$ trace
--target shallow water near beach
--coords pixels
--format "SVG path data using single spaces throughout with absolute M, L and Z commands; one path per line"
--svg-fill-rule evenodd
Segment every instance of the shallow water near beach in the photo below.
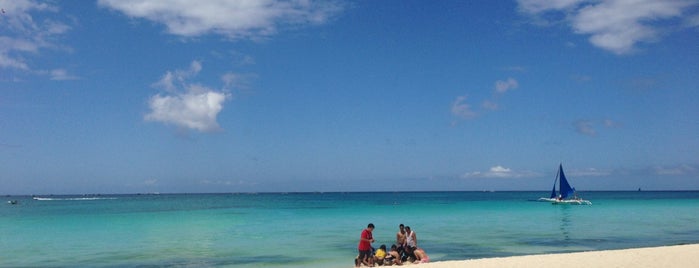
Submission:
M 29 197 L 4 197 L 0 212 L 0 267 L 30 266 L 55 267 L 126 267 L 172 266 L 195 267 L 352 267 L 361 230 L 370 222 L 376 225 L 374 247 L 393 244 L 399 223 L 410 225 L 417 235 L 419 245 L 436 261 L 548 253 L 569 252 L 699 243 L 699 191 L 680 192 L 586 192 L 580 194 L 594 203 L 590 206 L 553 205 L 535 201 L 538 197 L 547 196 L 548 192 L 443 192 L 315 193 L 206 194 L 70 196 L 51 196 L 36 200 Z M 17 205 L 6 204 L 10 200 L 19 200 Z

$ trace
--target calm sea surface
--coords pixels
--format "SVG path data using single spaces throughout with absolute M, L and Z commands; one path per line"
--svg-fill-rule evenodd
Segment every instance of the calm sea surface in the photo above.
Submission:
M 0 267 L 159 267 L 166 266 L 189 267 L 352 267 L 360 232 L 371 222 L 376 224 L 374 247 L 393 244 L 400 222 L 409 226 L 416 232 L 419 244 L 434 261 L 561 252 L 566 252 L 699 243 L 699 191 L 683 192 L 586 192 L 581 195 L 594 203 L 590 206 L 554 205 L 533 201 L 549 192 L 442 192 L 213 194 L 66 196 L 47 196 L 42 200 L 35 200 L 30 197 L 3 197 L 0 207 Z M 10 200 L 19 200 L 17 205 L 6 204 Z

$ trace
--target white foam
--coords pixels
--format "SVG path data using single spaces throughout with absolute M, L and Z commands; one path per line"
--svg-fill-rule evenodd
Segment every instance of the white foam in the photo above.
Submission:
M 79 201 L 100 200 L 113 200 L 118 198 L 112 197 L 89 197 L 69 198 L 53 198 L 37 197 L 32 198 L 35 200 L 42 201 Z

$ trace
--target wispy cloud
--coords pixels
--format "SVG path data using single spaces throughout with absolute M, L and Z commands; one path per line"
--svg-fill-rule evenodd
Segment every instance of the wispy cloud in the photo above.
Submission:
M 515 171 L 509 168 L 504 167 L 500 165 L 491 167 L 488 171 L 479 171 L 469 172 L 462 175 L 462 178 L 512 178 L 535 177 L 541 175 L 531 171 Z
M 458 96 L 453 102 L 451 106 L 451 111 L 453 115 L 463 119 L 471 119 L 477 116 L 477 113 L 472 110 L 471 105 L 470 105 L 466 102 L 467 100 L 467 96 L 465 95 L 463 96 Z
M 510 90 L 515 89 L 519 87 L 519 85 L 518 81 L 512 78 L 509 78 L 505 80 L 499 80 L 495 82 L 495 91 L 498 93 L 503 94 Z
M 229 72 L 222 75 L 221 79 L 224 84 L 224 89 L 229 90 L 236 90 L 242 92 L 250 90 L 250 85 L 258 76 L 252 73 L 246 73 L 244 74 L 232 72 Z
M 0 69 L 4 69 L 22 73 L 49 74 L 53 77 L 58 77 L 53 75 L 50 71 L 39 70 L 29 64 L 29 59 L 37 54 L 43 49 L 56 49 L 62 47 L 55 41 L 61 36 L 70 30 L 70 26 L 57 20 L 51 16 L 59 13 L 58 8 L 48 3 L 41 3 L 36 1 L 26 0 L 17 0 L 13 1 L 2 1 L 2 7 L 5 12 L 2 15 L 2 30 L 0 30 Z M 34 16 L 39 13 L 43 15 L 39 17 Z
M 586 120 L 578 120 L 573 123 L 575 128 L 578 133 L 589 136 L 594 136 L 598 133 L 597 132 L 593 126 L 593 125 L 592 121 Z
M 143 118 L 148 121 L 154 121 L 177 126 L 183 128 L 196 130 L 202 132 L 208 132 L 220 130 L 217 120 L 218 114 L 222 111 L 224 102 L 231 97 L 230 93 L 219 90 L 212 89 L 203 85 L 189 82 L 192 79 L 202 70 L 202 64 L 198 61 L 193 61 L 188 70 L 184 70 L 168 71 L 159 81 L 154 84 L 154 87 L 162 89 L 164 92 L 155 95 L 150 98 L 149 103 L 150 112 Z
M 519 88 L 519 82 L 515 79 L 510 77 L 504 80 L 497 80 L 494 84 L 493 95 L 491 99 L 483 101 L 482 107 L 487 110 L 495 110 L 499 109 L 500 105 L 498 103 L 499 98 L 503 96 L 509 91 Z
M 67 70 L 63 69 L 55 69 L 50 71 L 50 74 L 51 80 L 57 80 L 61 81 L 66 80 L 76 80 L 81 78 L 77 76 L 70 74 Z
M 625 177 L 634 176 L 638 177 L 647 176 L 650 174 L 660 177 L 691 176 L 695 176 L 699 175 L 699 167 L 695 164 L 675 164 L 677 165 L 657 166 L 648 166 L 629 168 L 625 167 L 607 168 L 600 169 L 598 168 L 572 169 L 566 172 L 566 174 L 572 177 Z
M 654 168 L 655 174 L 663 176 L 675 176 L 688 175 L 693 174 L 693 175 L 697 174 L 699 170 L 695 167 L 688 165 L 678 165 L 680 166 L 664 167 L 659 166 Z
M 525 12 L 532 13 L 540 13 L 549 10 L 567 10 L 575 7 L 582 2 L 586 2 L 583 0 L 518 0 L 520 9 Z
M 588 136 L 597 136 L 599 127 L 606 128 L 613 128 L 620 127 L 621 123 L 618 122 L 611 119 L 605 119 L 600 121 L 584 119 L 580 119 L 573 122 L 573 126 L 576 132 Z
M 623 125 L 619 122 L 615 121 L 611 119 L 604 119 L 602 122 L 603 125 L 608 128 L 613 128 L 622 126 Z
M 492 97 L 483 101 L 480 107 L 482 111 L 475 111 L 469 103 L 467 103 L 467 95 L 457 96 L 455 100 L 452 102 L 451 109 L 452 115 L 459 119 L 471 119 L 475 118 L 480 114 L 486 111 L 493 111 L 498 110 L 500 106 L 497 101 L 500 98 L 508 92 L 519 87 L 519 82 L 513 78 L 508 78 L 504 80 L 498 80 L 494 82 Z M 452 125 L 455 125 L 457 122 L 453 120 Z
M 496 103 L 492 101 L 488 100 L 487 100 L 483 102 L 482 107 L 487 110 L 497 110 L 499 108 L 499 104 Z
M 697 17 L 696 10 L 688 8 L 699 4 L 695 1 L 675 0 L 658 1 L 654 0 L 611 0 L 603 1 L 581 0 L 518 0 L 520 10 L 527 14 L 537 16 L 550 13 L 562 13 L 565 21 L 577 33 L 590 36 L 589 42 L 598 47 L 612 52 L 616 54 L 626 54 L 634 52 L 638 43 L 655 41 L 663 35 L 663 27 L 672 24 L 684 27 L 697 27 L 697 23 L 691 23 Z M 695 14 L 687 14 L 692 11 Z
M 139 0 L 99 0 L 98 5 L 117 10 L 131 17 L 145 19 L 166 25 L 168 33 L 186 37 L 194 37 L 209 34 L 216 34 L 224 36 L 230 39 L 254 39 L 265 38 L 276 33 L 279 28 L 318 24 L 324 23 L 337 14 L 343 9 L 343 5 L 335 1 L 316 1 L 312 0 L 294 1 L 262 0 L 220 1 L 202 1 L 198 2 L 182 1 Z
M 602 177 L 609 176 L 613 173 L 612 172 L 611 170 L 605 170 L 594 168 L 588 168 L 584 169 L 574 169 L 567 172 L 566 172 L 569 176 L 578 177 Z
M 628 177 L 631 176 L 646 176 L 650 173 L 660 177 L 691 176 L 699 175 L 699 167 L 691 164 L 679 164 L 681 165 L 663 166 L 651 166 L 631 168 L 620 167 L 612 168 L 569 168 L 566 172 L 567 177 L 584 178 Z M 460 178 L 467 179 L 486 179 L 491 178 L 495 179 L 522 178 L 532 178 L 552 176 L 548 171 L 543 173 L 536 171 L 519 171 L 500 165 L 496 165 L 484 171 L 475 171 L 464 173 Z

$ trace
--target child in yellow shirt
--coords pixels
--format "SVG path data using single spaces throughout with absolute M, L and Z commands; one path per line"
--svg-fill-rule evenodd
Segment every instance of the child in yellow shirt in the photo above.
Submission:
M 383 265 L 384 258 L 386 257 L 386 245 L 381 245 L 379 249 L 376 250 L 374 257 L 374 263 L 381 265 Z

